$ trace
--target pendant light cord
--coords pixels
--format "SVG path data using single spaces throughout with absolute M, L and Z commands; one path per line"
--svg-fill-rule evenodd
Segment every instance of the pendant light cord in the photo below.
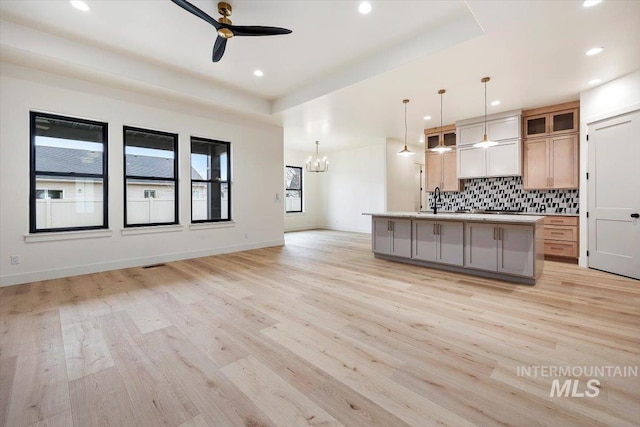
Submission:
M 440 94 L 441 100 L 440 105 L 441 103 L 441 117 L 440 136 L 440 141 L 439 145 L 440 145 L 444 146 L 443 127 L 443 113 L 442 115 L 443 107 L 443 95 L 442 93 Z
M 484 130 L 484 134 L 486 137 L 487 133 L 487 110 L 486 93 L 487 87 L 487 83 L 485 80 L 484 85 Z
M 404 103 L 404 124 L 405 130 L 404 141 L 405 151 L 407 148 L 407 113 L 406 111 L 407 107 L 407 103 Z

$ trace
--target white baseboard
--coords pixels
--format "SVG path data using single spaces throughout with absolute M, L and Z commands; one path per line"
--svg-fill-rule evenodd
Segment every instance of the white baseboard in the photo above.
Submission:
M 60 278 L 120 269 L 181 260 L 242 251 L 284 245 L 284 239 L 259 242 L 248 244 L 222 247 L 196 251 L 172 253 L 155 256 L 134 258 L 100 263 L 29 272 L 11 275 L 0 276 L 0 287 L 10 286 L 20 284 Z
M 308 230 L 312 230 L 323 229 L 324 227 L 317 225 L 302 225 L 304 226 L 286 227 L 285 227 L 284 231 L 287 232 L 303 231 Z

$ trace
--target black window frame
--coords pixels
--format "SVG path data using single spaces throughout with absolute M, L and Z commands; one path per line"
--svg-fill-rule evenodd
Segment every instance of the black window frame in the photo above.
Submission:
M 169 132 L 131 126 L 123 126 L 122 134 L 123 138 L 122 142 L 123 148 L 123 193 L 124 201 L 123 206 L 124 214 L 123 223 L 125 228 L 145 227 L 149 227 L 171 225 L 179 225 L 179 175 L 178 177 L 179 140 L 178 134 Z M 127 175 L 126 142 L 126 135 L 127 131 L 134 131 L 147 133 L 164 136 L 168 136 L 173 138 L 174 163 L 173 168 L 173 179 L 162 177 L 153 177 L 145 176 Z M 127 214 L 127 185 L 128 179 L 136 179 L 152 181 L 161 181 L 165 182 L 170 181 L 174 181 L 174 221 L 170 222 L 148 223 L 143 223 L 129 224 Z
M 108 229 L 108 142 L 108 123 L 62 115 L 34 111 L 30 111 L 30 180 L 29 203 L 29 232 L 34 234 L 37 233 L 49 233 L 90 230 Z M 85 173 L 40 171 L 36 171 L 36 117 L 54 120 L 72 121 L 85 124 L 102 127 L 102 142 L 103 146 L 102 159 L 102 174 L 95 174 Z M 38 229 L 36 223 L 36 177 L 39 176 L 102 179 L 103 193 L 103 225 L 70 227 L 44 228 Z
M 303 207 L 303 167 L 298 166 L 285 165 L 285 174 L 286 172 L 286 168 L 299 169 L 300 171 L 300 189 L 296 189 L 290 188 L 286 186 L 286 180 L 285 183 L 285 213 L 300 213 L 304 212 Z M 300 210 L 291 211 L 286 209 L 286 191 L 300 191 L 300 199 L 301 201 L 300 206 Z
M 232 203 L 231 162 L 231 142 L 195 136 L 191 136 L 190 141 L 190 153 L 189 157 L 190 163 L 190 171 L 189 171 L 191 191 L 191 202 L 190 200 L 191 210 L 190 218 L 192 224 L 223 222 L 232 222 Z M 192 164 L 193 145 L 194 141 L 196 142 L 222 145 L 226 145 L 227 159 L 227 180 L 205 179 L 194 179 L 191 172 Z M 193 183 L 215 184 L 213 183 L 220 184 L 226 183 L 228 196 L 227 205 L 228 218 L 193 220 Z M 212 202 L 208 199 L 210 204 Z

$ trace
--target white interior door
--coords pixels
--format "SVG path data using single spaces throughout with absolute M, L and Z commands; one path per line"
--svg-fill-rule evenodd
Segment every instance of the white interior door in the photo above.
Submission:
M 589 267 L 640 279 L 640 220 L 637 216 L 640 212 L 640 141 L 640 110 L 597 122 L 589 125 L 588 159 L 588 229 Z

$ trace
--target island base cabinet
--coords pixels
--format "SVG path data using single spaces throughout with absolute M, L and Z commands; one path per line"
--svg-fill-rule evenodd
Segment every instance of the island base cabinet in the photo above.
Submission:
M 462 266 L 464 259 L 464 224 L 459 222 L 425 221 L 417 220 L 413 224 L 413 232 L 414 242 L 413 259 Z
M 471 224 L 467 223 L 465 233 L 466 242 L 465 265 L 467 267 L 527 277 L 533 276 L 534 270 L 534 227 L 522 225 L 486 224 Z
M 498 264 L 497 260 L 498 244 L 497 236 L 498 228 L 497 224 L 467 223 L 465 227 L 465 267 L 493 271 L 497 271 Z
M 498 236 L 498 272 L 500 272 L 522 276 L 532 276 L 534 267 L 534 230 L 532 226 L 509 225 L 500 225 Z
M 383 218 L 373 217 L 372 244 L 372 248 L 373 252 L 388 255 L 411 258 L 411 220 Z

